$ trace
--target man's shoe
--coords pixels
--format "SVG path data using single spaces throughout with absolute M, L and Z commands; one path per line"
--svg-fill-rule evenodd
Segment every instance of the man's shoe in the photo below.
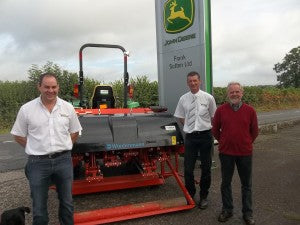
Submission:
M 208 206 L 208 202 L 207 198 L 201 198 L 199 204 L 198 208 L 199 207 L 201 209 L 206 209 Z
M 246 225 L 255 225 L 255 222 L 252 216 L 243 216 L 244 222 L 245 220 Z
M 219 222 L 224 222 L 228 221 L 229 218 L 233 216 L 233 213 L 232 212 L 222 211 L 219 216 L 218 219 Z

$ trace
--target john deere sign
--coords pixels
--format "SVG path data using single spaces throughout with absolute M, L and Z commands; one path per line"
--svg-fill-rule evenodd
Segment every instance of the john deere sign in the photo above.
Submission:
M 156 16 L 157 49 L 158 69 L 159 93 L 160 105 L 167 106 L 170 113 L 174 112 L 180 96 L 189 90 L 186 84 L 186 75 L 191 71 L 195 71 L 199 72 L 202 81 L 201 85 L 201 89 L 210 92 L 211 90 L 211 63 L 209 51 L 210 47 L 210 36 L 206 35 L 209 27 L 206 22 L 207 18 L 207 11 L 210 0 L 155 0 Z
M 176 0 L 168 0 L 164 5 L 164 28 L 167 33 L 178 33 L 183 31 L 187 29 L 193 24 L 194 16 L 194 1 L 192 0 L 188 0 L 182 1 L 178 0 L 178 4 Z

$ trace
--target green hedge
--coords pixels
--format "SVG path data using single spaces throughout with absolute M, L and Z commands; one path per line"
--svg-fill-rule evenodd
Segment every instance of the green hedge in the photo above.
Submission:
M 4 81 L 6 82 L 0 81 L 0 130 L 8 129 L 12 126 L 20 106 L 25 103 L 38 96 L 36 85 L 32 81 L 16 81 L 12 82 Z M 272 86 L 266 87 L 253 86 L 251 87 L 245 87 L 243 101 L 253 106 L 260 111 L 265 111 L 277 109 L 292 108 L 300 107 L 300 88 L 277 88 Z M 158 82 L 156 81 L 151 82 L 147 76 L 140 76 L 129 81 L 134 87 L 134 95 L 133 100 L 139 102 L 141 107 L 146 107 L 159 104 L 158 93 Z M 62 82 L 68 80 L 69 82 L 62 83 L 60 93 L 60 97 L 69 100 L 73 97 L 71 95 L 73 86 L 77 81 L 74 77 L 74 73 L 66 79 L 62 79 Z M 121 107 L 123 104 L 123 80 L 118 80 L 111 83 L 115 94 L 117 107 Z M 226 96 L 226 88 L 215 87 L 213 90 L 213 94 L 218 105 L 219 105 L 227 101 Z M 91 98 L 95 85 L 102 83 L 96 80 L 87 78 L 85 81 L 85 95 L 87 99 Z
M 4 82 L 0 81 L 0 129 L 6 128 L 10 127 L 15 118 L 18 111 L 21 105 L 35 97 L 32 88 L 31 84 L 28 82 L 23 81 L 7 82 L 9 81 Z
M 244 92 L 243 101 L 253 106 L 260 111 L 266 111 L 270 110 L 279 109 L 291 108 L 300 107 L 300 88 L 279 88 L 272 86 L 263 87 L 257 86 L 244 87 Z M 226 88 L 214 87 L 214 96 L 218 105 L 219 105 L 227 101 L 226 92 Z
M 16 81 L 12 82 L 6 81 L 7 82 L 0 81 L 0 130 L 9 129 L 12 125 L 15 119 L 20 106 L 29 101 L 33 99 L 39 95 L 36 84 L 35 85 L 32 79 L 28 81 Z M 132 100 L 139 102 L 141 107 L 147 107 L 151 105 L 158 105 L 158 85 L 157 81 L 151 82 L 149 80 L 146 76 L 141 76 L 134 79 L 130 79 L 130 83 L 134 85 L 134 99 Z M 77 81 L 73 76 L 68 76 L 67 79 L 62 75 L 64 77 L 58 77 L 59 79 L 60 88 L 59 97 L 69 101 L 73 99 L 72 94 L 72 88 Z M 117 107 L 121 107 L 123 104 L 123 80 L 118 80 L 109 84 L 113 87 Z M 92 79 L 86 78 L 84 84 L 84 93 L 85 99 L 90 100 L 92 96 L 94 89 L 95 85 L 101 84 L 103 82 Z

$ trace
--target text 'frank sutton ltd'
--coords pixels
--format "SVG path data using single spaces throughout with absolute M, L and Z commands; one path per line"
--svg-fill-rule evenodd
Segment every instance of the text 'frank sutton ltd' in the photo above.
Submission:
M 169 66 L 170 71 L 171 69 L 175 69 L 187 67 L 191 67 L 192 65 L 192 60 L 187 60 L 185 56 L 186 55 L 183 55 L 179 56 L 174 56 L 173 59 L 173 63 L 170 63 Z

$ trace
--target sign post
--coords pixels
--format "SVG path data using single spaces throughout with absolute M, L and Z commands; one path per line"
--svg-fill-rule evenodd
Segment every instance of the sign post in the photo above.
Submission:
M 212 92 L 212 72 L 210 22 L 210 0 L 155 0 L 156 16 L 157 51 L 158 65 L 159 99 L 160 105 L 167 106 L 170 113 L 174 113 L 179 97 L 183 94 L 188 91 L 186 81 L 186 76 L 190 71 L 195 71 L 200 74 L 202 83 L 201 89 L 210 93 Z

